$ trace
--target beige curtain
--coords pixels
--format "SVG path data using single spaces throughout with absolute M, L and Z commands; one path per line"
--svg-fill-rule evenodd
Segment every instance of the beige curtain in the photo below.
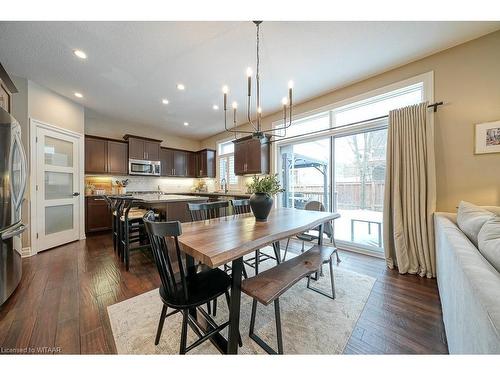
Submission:
M 384 245 L 386 261 L 389 268 L 397 267 L 399 273 L 409 273 L 431 278 L 436 276 L 436 270 L 433 219 L 432 215 L 435 210 L 436 191 L 435 180 L 434 133 L 427 117 L 427 103 L 415 105 L 391 111 L 389 115 L 389 121 L 387 151 L 387 161 L 384 208 Z

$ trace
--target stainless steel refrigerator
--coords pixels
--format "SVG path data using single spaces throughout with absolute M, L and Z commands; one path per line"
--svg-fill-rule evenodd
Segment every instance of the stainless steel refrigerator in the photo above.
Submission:
M 20 248 L 16 250 L 14 244 L 16 239 L 20 244 L 20 236 L 26 229 L 26 225 L 21 222 L 21 208 L 27 180 L 27 162 L 21 139 L 21 129 L 19 123 L 7 112 L 0 107 L 0 306 L 4 303 L 15 290 L 20 281 L 22 273 Z

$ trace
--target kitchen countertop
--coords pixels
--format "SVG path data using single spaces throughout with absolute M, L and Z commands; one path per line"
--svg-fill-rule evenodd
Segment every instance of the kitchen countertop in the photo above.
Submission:
M 163 203 L 183 201 L 206 201 L 206 197 L 198 196 L 185 195 L 169 194 L 135 194 L 131 196 L 135 199 L 143 201 L 147 203 Z
M 185 193 L 190 195 L 205 196 L 214 196 L 229 197 L 233 197 L 246 199 L 250 198 L 251 194 L 241 193 L 233 193 L 229 192 L 227 193 L 217 192 L 196 192 L 192 193 Z
M 173 193 L 164 193 L 163 191 L 161 195 L 155 192 L 131 192 L 126 194 L 108 194 L 115 196 L 124 196 L 133 197 L 139 200 L 152 200 L 156 202 L 171 201 L 200 200 L 205 197 L 233 197 L 237 198 L 246 199 L 250 198 L 250 194 L 242 193 L 235 193 L 227 192 L 229 193 L 215 192 L 195 192 Z M 89 194 L 84 197 L 103 197 L 103 195 L 97 194 Z

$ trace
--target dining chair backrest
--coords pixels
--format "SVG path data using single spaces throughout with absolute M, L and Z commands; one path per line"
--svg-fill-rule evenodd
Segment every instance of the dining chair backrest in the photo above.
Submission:
M 233 214 L 237 215 L 238 214 L 242 214 L 251 212 L 250 201 L 249 199 L 241 199 L 239 200 L 231 200 L 231 202 L 233 209 Z
M 227 215 L 227 209 L 229 206 L 229 201 L 214 201 L 216 202 L 200 203 L 188 203 L 188 207 L 192 221 L 198 221 L 212 219 L 221 217 Z
M 319 211 L 323 212 L 327 210 L 325 208 L 324 206 L 321 202 L 317 201 L 311 201 L 307 202 L 304 208 L 305 210 L 312 211 Z M 330 238 L 332 237 L 333 233 L 333 228 L 332 223 L 329 221 L 324 224 L 324 233 Z M 319 226 L 318 228 L 315 228 L 315 230 L 318 230 Z
M 186 271 L 184 265 L 178 238 L 182 233 L 181 223 L 179 221 L 159 222 L 155 222 L 155 215 L 153 211 L 148 211 L 143 218 L 150 241 L 153 255 L 164 291 L 171 299 L 179 301 L 179 298 L 183 298 L 186 302 L 189 298 L 186 277 Z M 180 277 L 180 281 L 177 281 L 176 274 Z M 178 273 L 174 272 L 178 269 Z

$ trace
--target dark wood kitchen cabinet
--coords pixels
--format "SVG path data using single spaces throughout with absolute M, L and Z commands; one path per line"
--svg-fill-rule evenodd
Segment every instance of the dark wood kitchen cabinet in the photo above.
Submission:
M 193 152 L 187 152 L 187 177 L 196 177 L 197 163 L 197 153 Z
M 211 178 L 215 178 L 216 172 L 216 151 L 211 149 L 205 149 L 197 152 L 196 158 L 197 160 L 197 165 L 196 176 L 201 178 L 206 177 Z
M 128 175 L 128 146 L 126 142 L 111 140 L 101 137 L 85 136 L 85 173 L 90 174 L 103 174 Z
M 100 174 L 107 173 L 107 140 L 102 138 L 97 138 L 85 136 L 85 173 L 95 173 Z
M 235 148 L 234 147 L 235 173 L 236 175 L 257 174 L 265 174 L 269 173 L 270 157 L 270 144 L 266 142 L 262 143 L 259 139 L 254 139 L 251 137 L 245 137 L 234 142 Z M 266 135 L 266 139 L 267 141 L 271 138 Z
M 160 160 L 160 148 L 161 140 L 157 140 L 153 139 L 130 135 L 131 134 L 127 134 L 123 137 L 128 143 L 128 150 L 129 158 L 133 159 L 144 160 L 156 161 Z
M 0 108 L 2 108 L 9 113 L 12 113 L 12 94 L 17 93 L 18 91 L 13 82 L 1 64 L 0 65 Z
M 111 213 L 104 198 L 97 196 L 86 196 L 85 199 L 85 229 L 86 233 L 89 233 L 107 230 L 111 230 L 112 217 Z
M 107 140 L 107 172 L 111 174 L 125 175 L 128 174 L 128 147 L 127 143 L 123 142 L 113 141 Z
M 162 176 L 173 177 L 188 177 L 188 152 L 183 150 L 172 149 L 164 148 L 160 148 L 161 174 Z

